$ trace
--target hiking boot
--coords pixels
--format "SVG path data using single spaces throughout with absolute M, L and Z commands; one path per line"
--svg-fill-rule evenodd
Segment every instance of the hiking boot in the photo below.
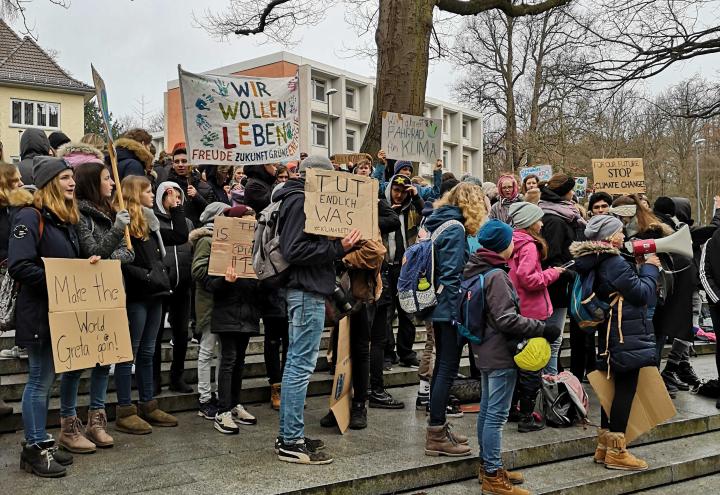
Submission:
M 218 413 L 214 419 L 214 428 L 218 431 L 225 434 L 239 434 L 239 428 L 233 419 L 231 412 L 228 411 L 223 413 Z
M 354 430 L 358 430 L 367 428 L 367 410 L 364 402 L 353 402 L 351 411 L 350 416 L 349 428 Z
M 676 387 L 679 391 L 689 391 L 691 387 L 680 378 L 677 373 L 678 369 L 678 364 L 668 362 L 665 368 L 662 372 L 661 375 L 666 384 L 669 383 Z
M 701 384 L 701 381 L 695 372 L 690 362 L 688 361 L 681 361 L 678 366 L 677 375 L 682 381 L 690 386 L 694 390 L 698 388 Z
M 469 445 L 469 440 L 467 436 L 458 433 L 454 431 L 454 428 L 452 424 L 448 422 L 447 427 L 448 435 L 452 437 L 456 443 L 463 445 Z
M 670 383 L 666 381 L 663 378 L 663 382 L 669 395 L 671 399 L 675 399 L 677 394 L 679 391 L 679 389 Z
M 642 471 L 648 469 L 648 465 L 644 460 L 637 458 L 627 450 L 625 436 L 623 433 L 609 432 L 606 435 L 607 449 L 605 459 L 605 468 L 610 469 L 632 471 Z
M 316 452 L 324 449 L 325 445 L 323 441 L 319 439 L 313 439 L 306 437 L 304 437 L 305 444 L 308 449 L 312 452 Z M 279 435 L 275 440 L 274 450 L 275 454 L 279 454 L 280 440 Z
M 98 447 L 103 448 L 111 448 L 114 444 L 114 440 L 107 432 L 107 419 L 106 412 L 103 408 L 96 410 L 89 410 L 88 415 L 88 421 L 85 430 L 85 436 Z
M 54 458 L 53 454 L 56 449 L 54 440 L 47 440 L 36 444 L 23 446 L 20 461 L 20 468 L 39 477 L 48 478 L 56 478 L 66 476 L 66 468 L 58 463 Z
M 328 412 L 320 421 L 320 426 L 326 428 L 334 427 L 338 426 L 337 421 L 333 412 L 332 411 L 328 411 Z
M 138 416 L 138 412 L 135 405 L 131 405 L 127 406 L 117 406 L 116 411 L 116 415 L 115 428 L 119 431 L 130 434 L 140 435 L 144 434 L 148 434 L 152 432 L 152 427 L 144 420 Z
M 525 480 L 521 472 L 504 470 L 504 472 L 510 482 L 515 485 L 523 484 Z M 481 459 L 480 463 L 478 475 L 478 480 L 481 485 L 485 474 L 483 461 Z
M 416 410 L 425 410 L 429 403 L 429 393 L 424 393 L 418 392 L 416 400 Z
M 271 406 L 274 410 L 279 411 L 280 407 L 281 399 L 281 383 L 271 384 Z
M 503 469 L 499 469 L 494 473 L 485 473 L 482 480 L 482 493 L 485 495 L 530 495 L 529 491 L 514 485 L 510 480 L 508 476 L 508 472 Z
M 63 448 L 73 453 L 85 454 L 94 453 L 96 450 L 96 445 L 85 437 L 83 433 L 83 425 L 81 420 L 75 415 L 70 417 L 61 417 L 61 430 L 58 439 L 58 444 Z
M 198 416 L 208 420 L 214 420 L 217 414 L 218 410 L 217 406 L 213 400 L 210 400 L 206 402 L 199 402 L 198 407 Z
M 47 440 L 53 442 L 54 446 L 50 448 L 52 454 L 55 461 L 62 466 L 68 466 L 73 464 L 73 458 L 72 454 L 67 451 L 59 449 L 53 438 L 51 434 L 47 434 Z M 26 447 L 27 443 L 25 439 L 21 440 L 21 445 L 23 448 Z
M 192 387 L 185 382 L 184 378 L 181 375 L 179 378 L 171 380 L 171 382 L 169 386 L 169 390 L 172 391 L 185 394 L 190 393 L 194 391 Z
M 605 464 L 605 460 L 607 448 L 607 441 L 606 436 L 609 430 L 600 428 L 598 430 L 598 435 L 597 444 L 594 456 L 594 462 L 597 464 Z
M 243 405 L 239 404 L 231 410 L 234 421 L 239 424 L 246 425 L 257 425 L 257 419 L 245 409 Z
M 425 455 L 432 456 L 444 456 L 457 457 L 470 455 L 471 449 L 466 445 L 462 445 L 456 442 L 449 432 L 446 424 L 438 426 L 428 426 L 426 432 Z
M 512 405 L 508 416 L 508 422 L 518 423 L 521 420 L 522 416 L 519 409 L 517 405 Z
M 8 405 L 3 399 L 0 399 L 0 418 L 1 418 L 12 415 L 13 414 L 13 410 L 12 406 Z
M 308 446 L 304 441 L 301 443 L 286 443 L 280 438 L 277 445 L 278 451 L 278 459 L 285 462 L 314 465 L 330 464 L 334 459 L 328 454 L 324 452 L 315 450 L 310 450 Z
M 545 422 L 540 419 L 539 416 L 534 413 L 522 416 L 522 417 L 518 423 L 518 432 L 523 433 L 538 431 L 542 430 L 546 427 Z
M 174 427 L 178 426 L 178 422 L 175 417 L 163 411 L 158 408 L 157 400 L 153 400 L 144 403 L 139 401 L 138 405 L 138 410 L 139 416 L 151 425 L 161 427 Z
M 373 390 L 369 397 L 369 408 L 394 409 L 404 409 L 404 403 L 400 401 L 395 400 L 385 389 Z

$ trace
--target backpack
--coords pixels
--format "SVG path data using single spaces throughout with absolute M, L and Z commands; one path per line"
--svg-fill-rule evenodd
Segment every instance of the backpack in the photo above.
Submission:
M 483 343 L 486 324 L 485 309 L 485 296 L 484 292 L 485 284 L 485 279 L 490 273 L 500 270 L 499 268 L 493 268 L 484 273 L 477 274 L 461 282 L 458 315 L 458 320 L 454 322 L 458 333 L 467 339 L 470 343 L 479 345 Z
M 464 226 L 458 220 L 448 220 L 438 227 L 429 238 L 424 238 L 406 250 L 403 259 L 397 286 L 397 290 L 400 306 L 407 314 L 417 314 L 421 316 L 430 312 L 438 304 L 434 284 L 434 241 L 451 226 L 458 225 L 464 230 Z
M 595 327 L 606 320 L 610 309 L 610 305 L 600 300 L 594 292 L 594 287 L 596 272 L 592 270 L 582 275 L 577 274 L 571 287 L 569 311 L 572 317 L 577 323 L 580 328 L 588 329 L 594 331 Z
M 556 375 L 543 375 L 541 391 L 541 412 L 547 424 L 553 427 L 569 427 L 579 423 L 586 423 L 589 409 L 589 399 L 580 381 L 570 372 L 564 371 Z
M 280 250 L 280 243 L 279 220 L 282 201 L 273 202 L 259 213 L 254 234 L 252 258 L 253 269 L 259 281 L 266 286 L 277 288 L 284 286 L 290 276 L 287 269 L 290 265 L 284 258 Z M 301 190 L 289 194 L 286 198 L 296 194 L 304 194 Z

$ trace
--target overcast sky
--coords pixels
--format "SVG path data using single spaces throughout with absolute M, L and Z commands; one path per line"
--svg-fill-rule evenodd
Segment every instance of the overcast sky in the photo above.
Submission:
M 309 58 L 367 76 L 375 76 L 372 61 L 358 57 L 349 57 L 342 47 L 358 45 L 353 29 L 345 23 L 343 3 L 329 10 L 324 22 L 318 26 L 305 28 L 298 32 L 302 39 L 295 47 L 285 47 L 275 44 L 259 44 L 260 38 L 237 37 L 225 42 L 216 41 L 194 23 L 192 14 L 202 15 L 204 7 L 218 9 L 228 5 L 228 0 L 73 0 L 68 10 L 51 5 L 47 0 L 34 0 L 28 5 L 28 16 L 42 47 L 57 51 L 59 64 L 79 80 L 91 83 L 90 62 L 94 64 L 104 79 L 108 89 L 110 109 L 115 116 L 132 114 L 140 108 L 137 101 L 145 97 L 147 114 L 161 111 L 167 81 L 177 78 L 177 63 L 190 71 L 199 72 L 285 49 Z M 720 64 L 720 55 L 688 62 L 651 81 L 650 91 L 657 91 L 669 84 L 697 72 L 707 77 L 715 77 Z M 457 77 L 452 65 L 446 62 L 431 64 L 427 96 L 454 101 L 452 86 Z

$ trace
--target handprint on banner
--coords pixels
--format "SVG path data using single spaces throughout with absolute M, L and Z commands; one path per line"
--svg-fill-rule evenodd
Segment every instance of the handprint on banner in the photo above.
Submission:
M 214 103 L 214 97 L 209 94 L 205 93 L 197 99 L 195 105 L 199 110 L 204 111 L 209 110 L 209 103 Z
M 296 90 L 298 81 L 297 80 L 297 76 L 289 81 L 288 82 L 288 88 L 289 90 L 294 92 Z
M 217 78 L 214 82 L 217 87 L 217 89 L 218 90 L 214 89 L 212 91 L 220 96 L 225 97 L 227 97 L 229 93 L 229 85 L 226 83 L 218 79 Z
M 205 115 L 198 113 L 196 117 L 196 125 L 203 131 L 207 131 L 211 129 L 212 127 L 207 118 Z
M 201 139 L 201 143 L 205 146 L 211 146 L 219 139 L 219 135 L 218 133 L 214 131 L 209 131 L 211 132 L 206 132 Z
M 438 126 L 435 122 L 431 121 L 427 125 L 428 137 L 433 138 L 437 135 L 438 127 Z

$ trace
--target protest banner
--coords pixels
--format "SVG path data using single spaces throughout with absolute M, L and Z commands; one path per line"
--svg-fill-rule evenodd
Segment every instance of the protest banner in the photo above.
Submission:
M 575 183 L 574 192 L 576 196 L 580 199 L 584 199 L 586 195 L 587 185 L 587 177 L 575 177 Z
M 239 278 L 257 278 L 252 265 L 252 255 L 253 243 L 256 220 L 252 218 L 220 217 L 215 218 L 208 271 L 208 275 L 219 276 L 224 276 L 228 267 L 233 266 Z
M 103 260 L 91 265 L 87 259 L 43 258 L 48 292 L 49 322 L 55 371 L 59 373 L 80 369 L 92 368 L 97 364 L 103 365 L 131 361 L 133 356 L 126 310 L 126 300 L 119 260 Z
M 330 398 L 330 409 L 335 417 L 340 430 L 343 435 L 349 426 L 352 401 L 352 370 L 350 352 L 350 317 L 345 317 L 338 323 L 338 341 L 337 352 L 335 358 L 336 365 L 332 391 Z
M 442 158 L 443 147 L 442 142 L 442 119 L 438 119 L 388 112 L 382 112 L 382 124 L 381 147 L 386 153 L 386 157 L 391 159 L 433 163 Z
M 338 164 L 345 164 L 350 163 L 357 164 L 361 160 L 367 159 L 372 163 L 373 161 L 371 155 L 367 153 L 355 153 L 351 154 L 337 154 L 333 155 L 334 162 Z
M 379 239 L 378 216 L 378 182 L 374 179 L 342 172 L 314 169 L 306 170 L 304 211 L 306 216 L 304 231 L 311 234 L 333 237 L 345 237 L 352 229 L 359 229 L 363 239 Z
M 214 165 L 244 165 L 286 162 L 299 159 L 299 90 L 298 77 L 269 78 L 191 74 L 178 67 L 186 144 L 191 162 Z
M 644 168 L 642 158 L 609 158 L 607 159 L 592 159 L 594 187 L 595 191 L 603 191 L 612 195 L 617 194 L 645 193 Z
M 524 167 L 519 170 L 519 173 L 521 182 L 529 175 L 536 175 L 540 181 L 546 181 L 550 179 L 553 174 L 551 165 L 538 165 L 530 167 Z

